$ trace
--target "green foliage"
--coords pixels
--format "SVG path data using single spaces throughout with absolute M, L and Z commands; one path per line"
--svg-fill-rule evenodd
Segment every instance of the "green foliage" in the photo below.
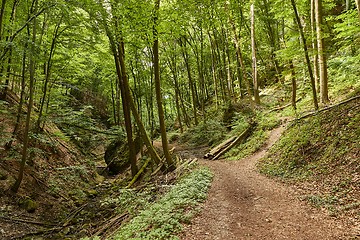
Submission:
M 135 239 L 178 239 L 175 234 L 181 230 L 181 224 L 189 221 L 194 213 L 194 209 L 198 204 L 206 199 L 206 194 L 212 179 L 212 174 L 208 169 L 203 168 L 195 170 L 170 189 L 170 190 L 165 196 L 155 203 L 149 206 L 127 224 L 120 229 L 113 239 Z
M 215 145 L 221 141 L 224 138 L 227 131 L 225 127 L 220 123 L 218 121 L 210 120 L 209 118 L 209 120 L 201 122 L 196 126 L 187 130 L 181 137 L 180 140 L 183 142 L 187 142 L 193 145 L 199 146 L 201 145 L 205 145 L 205 144 L 209 146 Z

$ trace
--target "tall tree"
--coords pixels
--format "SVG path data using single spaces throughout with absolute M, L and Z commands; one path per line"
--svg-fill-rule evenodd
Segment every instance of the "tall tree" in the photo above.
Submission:
M 31 48 L 31 52 L 29 70 L 30 74 L 29 93 L 29 101 L 27 107 L 27 113 L 25 126 L 24 133 L 24 141 L 23 145 L 22 156 L 18 176 L 15 182 L 11 188 L 12 191 L 16 193 L 18 190 L 23 179 L 24 172 L 25 166 L 27 159 L 29 143 L 29 137 L 31 117 L 32 110 L 33 106 L 34 94 L 35 74 L 36 66 L 36 46 L 37 22 L 35 17 L 32 22 L 32 31 Z M 37 11 L 38 5 L 38 0 L 33 0 L 31 10 L 31 14 L 33 14 Z
M 359 19 L 360 21 L 360 0 L 355 0 L 356 5 L 358 13 Z
M 316 26 L 317 40 L 318 54 L 319 68 L 320 88 L 320 92 L 321 102 L 326 103 L 330 102 L 329 101 L 328 92 L 328 82 L 327 63 L 326 52 L 323 34 L 323 28 L 322 23 L 323 25 L 322 6 L 322 0 L 315 0 L 315 12 Z
M 306 63 L 308 70 L 308 71 L 310 78 L 312 90 L 313 101 L 315 109 L 316 110 L 318 110 L 318 103 L 316 89 L 315 81 L 312 69 L 308 51 L 306 40 L 303 30 L 303 28 L 299 15 L 296 5 L 295 0 L 291 0 L 291 2 L 295 16 L 296 21 L 298 26 L 299 31 L 302 42 L 305 58 Z
M 162 146 L 165 158 L 169 168 L 175 169 L 174 163 L 170 154 L 168 145 L 164 114 L 162 97 L 161 88 L 160 74 L 159 57 L 159 48 L 158 29 L 157 31 L 158 23 L 160 3 L 160 0 L 155 0 L 154 17 L 153 33 L 154 37 L 153 50 L 154 57 L 153 62 L 154 68 L 156 97 L 158 109 L 158 113 L 162 143 Z
M 254 98 L 256 104 L 260 104 L 259 88 L 258 77 L 257 62 L 256 51 L 256 47 L 255 28 L 255 19 L 254 4 L 252 4 L 250 8 L 251 22 L 251 36 L 252 56 L 252 66 L 253 72 L 252 70 L 253 78 Z

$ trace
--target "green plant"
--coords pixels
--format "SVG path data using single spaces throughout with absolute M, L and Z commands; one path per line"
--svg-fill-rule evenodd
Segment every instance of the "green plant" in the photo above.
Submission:
M 227 130 L 220 122 L 212 120 L 208 120 L 200 123 L 197 126 L 190 129 L 181 136 L 180 139 L 183 142 L 187 142 L 193 145 L 199 146 L 200 145 L 205 145 L 205 144 L 210 146 L 218 144 L 221 140 L 225 137 Z
M 184 222 L 188 222 L 196 210 L 194 209 L 198 204 L 206 199 L 208 189 L 211 183 L 213 174 L 206 168 L 201 168 L 194 171 L 182 179 L 174 186 L 170 190 L 166 195 L 157 202 L 149 206 L 127 224 L 121 228 L 117 234 L 113 238 L 114 240 L 131 239 L 178 239 L 175 234 L 180 231 Z

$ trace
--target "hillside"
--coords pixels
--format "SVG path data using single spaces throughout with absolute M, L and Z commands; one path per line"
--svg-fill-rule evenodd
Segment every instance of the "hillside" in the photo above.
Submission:
M 351 101 L 328 109 L 328 110 L 312 115 L 302 119 L 293 121 L 278 143 L 270 150 L 270 154 L 260 162 L 259 167 L 261 172 L 280 179 L 290 184 L 295 184 L 303 199 L 307 201 L 312 205 L 318 208 L 326 209 L 330 215 L 337 217 L 344 215 L 359 228 L 360 196 L 360 170 L 359 166 L 360 156 L 360 98 L 358 97 Z

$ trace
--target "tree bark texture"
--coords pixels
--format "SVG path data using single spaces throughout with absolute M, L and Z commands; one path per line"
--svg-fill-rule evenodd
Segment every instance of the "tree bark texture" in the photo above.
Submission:
M 32 53 L 30 57 L 29 72 L 30 72 L 29 87 L 29 100 L 27 109 L 27 113 L 25 126 L 24 133 L 24 140 L 22 153 L 22 157 L 18 176 L 15 182 L 11 188 L 12 191 L 16 193 L 18 190 L 22 181 L 26 164 L 28 151 L 29 141 L 29 137 L 31 117 L 32 107 L 33 109 L 34 92 L 36 63 L 35 59 L 35 55 L 36 48 L 35 50 L 36 34 L 36 18 L 34 18 L 32 28 L 32 42 L 31 47 Z M 34 0 L 31 13 L 37 12 L 38 0 Z
M 305 57 L 306 62 L 310 78 L 312 90 L 313 100 L 315 110 L 318 110 L 318 103 L 316 90 L 315 81 L 312 69 L 307 46 L 306 39 L 304 35 L 303 29 L 297 9 L 296 5 L 295 0 L 291 0 L 291 2 L 295 16 L 299 31 L 303 45 L 303 46 Z
M 325 50 L 325 45 L 323 36 L 322 17 L 323 19 L 322 12 L 322 0 L 315 0 L 315 14 L 316 26 L 317 40 L 318 52 L 319 68 L 320 88 L 320 92 L 321 102 L 323 103 L 327 103 L 329 102 L 328 91 L 328 81 L 327 64 L 327 60 Z
M 158 13 L 160 6 L 160 0 L 155 0 L 155 10 L 154 21 L 153 32 L 154 36 L 153 51 L 154 57 L 153 61 L 154 65 L 154 72 L 155 88 L 157 105 L 158 109 L 158 113 L 162 143 L 163 152 L 164 152 L 165 159 L 170 169 L 175 167 L 171 156 L 169 151 L 167 137 L 164 115 L 163 105 L 161 89 L 160 70 L 159 61 L 159 46 L 157 26 L 158 17 Z
M 252 3 L 250 12 L 251 18 L 251 36 L 252 56 L 252 66 L 253 72 L 252 70 L 253 78 L 254 98 L 254 100 L 256 104 L 260 104 L 259 88 L 258 79 L 257 65 L 256 50 L 255 28 L 255 20 L 254 3 L 253 5 Z

